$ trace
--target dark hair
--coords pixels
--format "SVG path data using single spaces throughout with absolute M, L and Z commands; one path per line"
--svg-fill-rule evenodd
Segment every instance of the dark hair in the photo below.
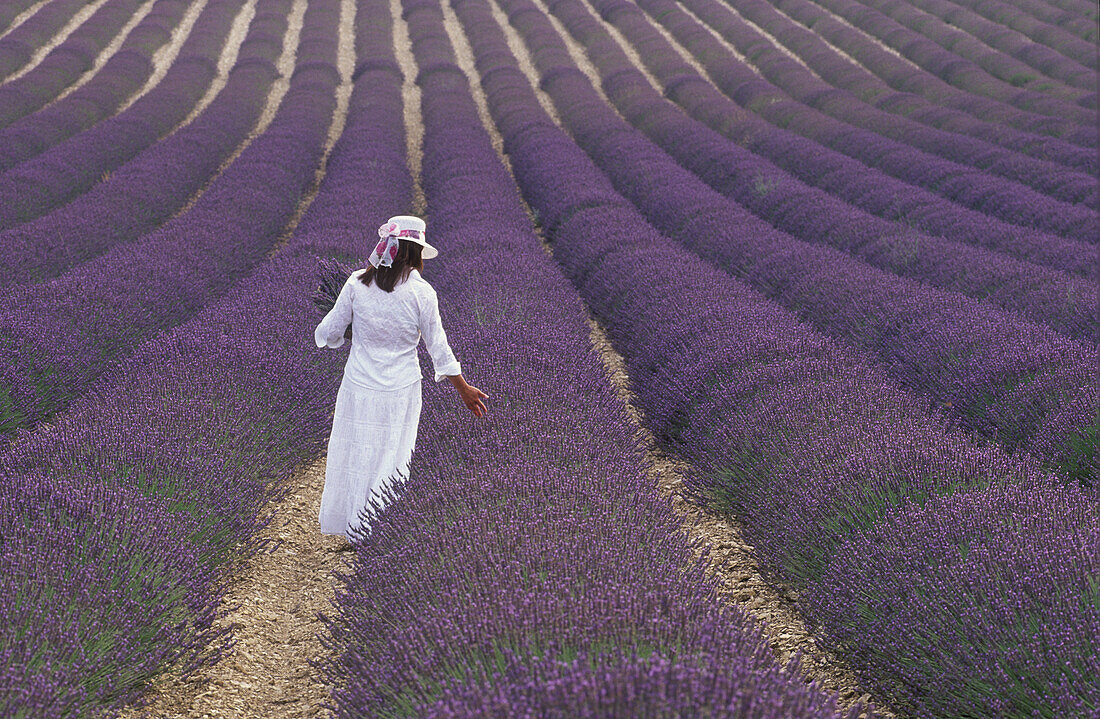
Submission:
M 360 278 L 364 285 L 369 285 L 375 280 L 379 288 L 387 292 L 392 292 L 399 280 L 405 281 L 413 269 L 423 270 L 422 245 L 406 239 L 399 239 L 398 252 L 392 263 L 391 267 L 380 266 L 376 268 L 369 265 Z

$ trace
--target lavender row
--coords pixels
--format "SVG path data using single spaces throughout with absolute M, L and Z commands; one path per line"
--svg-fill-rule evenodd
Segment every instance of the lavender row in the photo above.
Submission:
M 215 176 L 220 166 L 253 133 L 276 77 L 274 63 L 280 53 L 290 4 L 285 0 L 261 3 L 243 43 L 234 68 L 230 72 L 225 87 L 193 121 L 147 148 L 88 191 L 46 215 L 0 232 L 0 242 L 6 250 L 0 261 L 0 286 L 42 281 L 61 274 L 76 265 L 151 231 L 174 215 Z
M 884 112 L 865 100 L 877 98 L 882 92 L 895 94 L 877 78 L 840 56 L 816 35 L 775 10 L 770 3 L 755 0 L 738 5 L 738 14 L 758 25 L 797 55 L 811 70 L 771 46 L 759 47 L 753 58 L 753 64 L 771 81 L 794 98 L 839 120 L 958 163 L 1023 184 L 1060 201 L 1085 204 L 1093 210 L 1097 209 L 1097 191 L 1094 174 L 1070 170 L 1048 161 L 1031 158 L 998 147 L 986 141 L 928 127 L 906 116 Z M 726 33 L 743 37 L 742 46 L 760 42 L 760 35 L 721 3 L 695 3 L 709 9 L 697 14 L 715 18 L 727 28 Z M 858 94 L 849 78 L 861 81 L 865 94 Z M 1095 169 L 1095 153 L 1091 153 L 1088 170 Z
M 947 49 L 978 64 L 987 71 L 1014 86 L 1036 85 L 1036 89 L 1061 93 L 1062 88 L 1040 76 L 1035 70 L 1081 90 L 1091 91 L 1095 99 L 1095 72 L 1051 48 L 1029 41 L 1019 34 L 1005 31 L 1006 23 L 990 21 L 958 4 L 942 0 L 915 0 L 914 7 L 889 6 L 876 2 L 873 7 Z M 1062 12 L 1079 28 L 1088 28 L 1090 24 L 1086 19 Z M 1095 26 L 1090 31 L 1095 35 Z
M 912 185 L 923 189 L 928 201 L 950 210 L 958 205 L 987 217 L 1093 244 L 1097 241 L 1098 218 L 1095 210 L 1053 199 L 1030 189 L 956 162 L 945 160 L 874 132 L 853 127 L 797 101 L 761 78 L 709 33 L 694 30 L 688 47 L 707 67 L 717 86 L 742 106 L 762 116 L 774 126 L 806 137 L 818 155 L 831 150 L 830 157 L 841 154 L 860 162 L 850 163 L 867 176 L 867 168 L 877 171 L 901 191 L 913 193 Z M 767 49 L 753 53 L 766 58 L 758 63 L 770 77 L 799 97 L 816 104 L 814 98 L 824 93 L 834 96 L 845 94 L 819 80 L 767 43 Z M 745 53 L 763 38 L 716 0 L 688 0 L 692 8 L 717 19 L 719 31 Z M 674 15 L 661 14 L 658 20 L 681 38 L 698 24 L 672 2 L 662 2 L 659 7 L 677 9 Z M 610 21 L 638 23 L 637 14 L 628 11 L 636 6 L 624 2 L 606 6 Z M 1095 196 L 1095 182 L 1080 173 L 1074 179 L 1074 197 Z M 696 74 L 670 46 L 665 53 L 682 68 L 666 68 L 666 75 Z M 646 53 L 644 62 L 656 66 L 655 59 Z M 667 45 L 651 27 L 647 33 Z M 846 101 L 853 105 L 856 99 L 849 97 Z M 780 74 L 793 82 L 778 79 Z
M 1062 164 L 1082 172 L 1095 173 L 1097 164 L 1095 152 L 1057 138 L 1018 130 L 1003 122 L 987 122 L 957 109 L 932 102 L 922 95 L 896 90 L 878 75 L 894 73 L 898 77 L 903 77 L 901 68 L 894 66 L 883 68 L 875 59 L 882 55 L 896 59 L 852 28 L 843 24 L 809 0 L 776 0 L 776 7 L 792 19 L 813 30 L 813 36 L 827 39 L 833 45 L 846 48 L 859 64 L 838 64 L 834 51 L 825 58 L 803 54 L 803 58 L 820 74 L 831 83 L 844 87 L 882 110 L 934 127 L 996 144 L 1036 158 Z
M 1097 8 L 1079 7 L 1072 11 L 1058 3 L 1026 1 L 1017 4 L 1019 8 L 1038 20 L 1045 23 L 1055 25 L 1072 33 L 1083 40 L 1091 42 L 1097 39 L 1098 31 L 1095 21 L 1097 17 Z
M 801 605 L 814 617 L 827 616 L 824 605 L 840 616 L 818 627 L 862 674 L 899 707 L 936 703 L 947 708 L 937 715 L 1030 716 L 1037 699 L 1045 713 L 1070 716 L 1093 703 L 1097 612 L 1080 599 L 1096 566 L 1095 552 L 1082 553 L 1080 541 L 1096 536 L 1095 513 L 1079 489 L 1054 487 L 1032 464 L 943 429 L 938 418 L 915 409 L 921 401 L 900 391 L 856 355 L 815 333 L 783 310 L 706 265 L 654 231 L 614 193 L 607 180 L 540 109 L 524 76 L 501 47 L 504 39 L 486 40 L 494 23 L 480 0 L 466 0 L 458 8 L 479 59 L 480 75 L 520 185 L 550 235 L 554 251 L 592 309 L 606 321 L 613 341 L 623 353 L 647 421 L 666 445 L 697 464 L 690 478 L 696 499 L 735 513 L 747 525 L 758 554 L 780 577 L 798 586 Z M 937 513 L 943 505 L 979 507 L 974 524 L 960 521 L 958 559 L 924 551 L 925 537 L 913 527 L 888 539 L 871 555 L 881 562 L 848 575 L 835 569 L 907 518 L 930 530 L 953 525 Z M 501 3 L 539 62 L 553 54 L 559 67 L 569 57 L 550 40 L 553 29 L 536 21 L 543 16 L 526 0 Z M 902 660 L 872 664 L 855 649 L 871 649 L 859 629 L 894 648 L 908 638 L 924 663 L 904 668 L 926 680 L 895 690 Z M 1014 507 L 1029 515 L 1021 532 L 985 531 L 1003 523 L 1000 507 Z M 904 581 L 913 574 L 940 580 L 936 595 L 908 593 Z M 546 90 L 580 74 L 563 68 L 546 76 Z M 1025 567 L 1009 561 L 1034 546 L 1043 554 Z M 1001 591 L 992 611 L 962 612 Z M 831 588 L 838 597 L 873 597 L 876 603 L 843 603 L 825 595 Z M 1063 528 L 1031 541 L 1025 529 L 1045 526 Z M 1030 621 L 1010 624 L 1001 608 L 1014 608 Z M 887 561 L 889 548 L 906 553 L 909 564 Z M 885 609 L 909 600 L 911 611 L 891 616 Z M 967 711 L 975 707 L 999 707 L 998 713 Z M 1049 569 L 1036 575 L 1027 572 L 1045 561 Z M 1026 674 L 1011 671 L 1030 659 Z M 952 630 L 937 636 L 925 627 Z M 951 559 L 949 574 L 939 571 Z
M 930 64 L 941 68 L 940 76 L 952 84 L 964 89 L 1004 98 L 1012 104 L 1021 105 L 1025 102 L 1024 98 L 1033 99 L 1041 98 L 1044 94 L 1027 91 L 993 77 L 968 60 L 959 56 L 954 50 L 941 48 L 922 34 L 909 29 L 861 0 L 857 0 L 854 10 L 865 15 L 869 27 L 876 28 L 872 32 L 877 36 L 881 30 L 890 33 L 890 45 L 904 45 L 903 55 L 923 67 Z M 1056 108 L 1059 104 L 1069 113 L 1068 117 L 1082 124 L 1093 122 L 1089 118 L 1094 114 L 1075 104 L 1048 97 L 1052 101 L 1048 107 L 1034 106 L 1036 111 L 1057 116 Z M 1096 67 L 1096 61 L 1093 57 L 1082 63 L 1079 56 L 1072 58 L 1087 69 Z M 1089 48 L 1089 44 L 1063 33 L 1068 40 L 1079 44 L 1078 49 Z M 1026 18 L 1025 14 L 1013 8 L 1008 24 L 1018 18 Z M 1092 53 L 1090 48 L 1081 57 Z M 954 3 L 958 6 L 966 3 Z
M 0 86 L 0 128 L 6 127 L 16 120 L 44 106 L 93 67 L 95 60 L 142 4 L 144 0 L 108 0 L 58 46 L 53 49 L 29 72 Z
M 95 125 L 0 175 L 0 231 L 44 214 L 86 191 L 105 176 L 183 122 L 206 92 L 217 75 L 217 60 L 240 7 L 234 3 L 209 3 L 193 27 L 176 60 L 159 83 L 124 111 Z
M 621 113 L 643 130 L 670 155 L 712 187 L 777 228 L 809 243 L 835 246 L 881 269 L 952 291 L 958 291 L 1024 315 L 1072 337 L 1093 341 L 1099 336 L 1095 315 L 1096 290 L 1093 282 L 922 233 L 863 212 L 820 189 L 808 187 L 764 159 L 699 124 L 662 96 L 636 71 L 614 39 L 579 5 L 556 4 L 554 10 L 573 34 L 584 41 L 604 80 L 603 88 Z M 671 81 L 670 96 L 720 127 L 730 123 L 729 100 L 696 75 L 691 83 L 681 74 Z M 618 13 L 612 18 L 617 27 L 640 48 L 644 47 L 653 66 L 664 73 L 677 64 L 669 49 L 639 14 Z M 819 165 L 804 153 L 789 153 L 811 171 L 830 178 L 829 187 L 845 183 L 881 208 L 900 200 L 857 170 L 841 174 L 834 165 Z M 782 146 L 781 142 L 758 133 L 752 146 Z M 645 5 L 656 16 L 666 17 L 664 5 Z M 1083 259 L 1093 255 L 1082 247 L 1075 253 L 1062 254 Z M 980 231 L 984 224 L 974 221 L 974 232 Z M 1062 263 L 1083 272 L 1089 268 Z
M 936 104 L 986 120 L 995 125 L 1001 124 L 1031 133 L 1046 135 L 1079 145 L 1084 149 L 1095 147 L 1095 136 L 1074 123 L 1022 111 L 978 94 L 963 91 L 931 73 L 913 66 L 891 52 L 889 47 L 881 47 L 872 34 L 863 29 L 857 29 L 849 25 L 859 25 L 849 17 L 842 21 L 833 17 L 840 5 L 821 7 L 816 1 L 807 9 L 800 3 L 796 5 L 779 5 L 785 10 L 799 15 L 799 21 L 812 27 L 815 32 L 858 59 L 861 64 L 897 91 L 922 96 Z M 852 12 L 853 17 L 863 17 L 857 6 Z
M 317 317 L 309 296 L 316 280 L 316 249 L 356 251 L 366 226 L 407 201 L 410 191 L 399 129 L 402 116 L 381 114 L 394 103 L 378 99 L 393 85 L 365 75 L 351 97 L 347 139 L 335 146 L 321 188 L 287 247 L 188 322 L 143 343 L 52 424 L 19 439 L 0 458 L 0 493 L 20 495 L 34 477 L 65 476 L 67 484 L 22 499 L 30 508 L 3 506 L 0 522 L 15 525 L 26 555 L 3 555 L 18 579 L 38 561 L 78 579 L 60 586 L 48 602 L 31 597 L 0 626 L 10 651 L 0 663 L 14 691 L 0 699 L 0 715 L 19 707 L 35 716 L 98 715 L 135 700 L 149 678 L 170 664 L 208 663 L 217 660 L 226 642 L 208 625 L 224 592 L 224 572 L 257 548 L 255 534 L 265 521 L 258 516 L 266 500 L 282 495 L 287 477 L 322 451 L 342 364 L 337 357 L 318 353 L 308 337 Z M 76 634 L 67 623 L 72 607 L 82 607 L 83 597 L 95 597 L 88 628 Z M 81 655 L 82 636 L 119 636 L 94 656 Z M 68 496 L 105 496 L 75 518 L 67 515 Z M 144 592 L 109 591 L 119 576 L 135 576 L 145 583 Z M 339 13 L 339 2 L 312 2 L 305 16 Z M 14 574 L 4 571 L 0 593 L 42 586 L 41 581 L 8 584 Z M 75 525 L 68 533 L 48 531 L 63 520 Z
M 399 499 L 373 515 L 337 598 L 339 610 L 329 624 L 337 656 L 330 666 L 337 716 L 516 716 L 517 704 L 540 716 L 658 716 L 674 710 L 717 717 L 835 716 L 834 701 L 779 670 L 758 633 L 736 609 L 724 609 L 682 535 L 670 506 L 651 486 L 628 418 L 591 346 L 584 307 L 542 248 L 477 115 L 466 79 L 454 62 L 438 5 L 413 1 L 404 7 L 417 62 L 425 128 L 423 178 L 431 226 L 442 255 L 427 271 L 439 294 L 448 332 L 468 372 L 490 395 L 491 412 L 473 423 L 437 384 L 427 387 L 412 475 Z M 472 279 L 488 271 L 495 277 L 492 288 Z M 705 683 L 706 693 L 687 694 Z
M 896 89 L 922 94 L 936 102 L 965 111 L 995 122 L 1004 122 L 1025 130 L 1057 136 L 1086 147 L 1097 147 L 1097 134 L 1091 112 L 1085 108 L 1059 104 L 1067 113 L 1047 114 L 1041 111 L 1055 108 L 1036 108 L 1034 112 L 1013 112 L 1010 108 L 1026 109 L 1030 100 L 1043 98 L 1039 93 L 1024 93 L 1009 84 L 998 81 L 974 66 L 880 13 L 853 0 L 813 0 L 816 4 L 841 17 L 867 34 L 880 40 L 920 67 L 929 70 L 916 72 L 907 63 L 872 43 L 862 39 L 858 50 L 862 59 L 874 57 L 873 64 L 864 64 Z
M 187 0 L 159 0 L 149 13 L 129 34 L 119 49 L 88 82 L 64 98 L 16 121 L 0 131 L 0 171 L 4 171 L 110 116 L 130 97 L 142 88 L 153 72 L 152 58 L 154 53 L 170 40 L 172 30 L 179 24 L 188 6 Z
M 1100 575 L 1100 504 L 1074 490 L 1050 492 L 1018 488 L 990 489 L 912 504 L 887 513 L 870 531 L 850 541 L 836 554 L 828 570 L 806 590 L 805 605 L 811 621 L 830 628 L 829 644 L 855 664 L 869 687 L 897 698 L 897 706 L 913 716 L 1048 717 L 1093 716 L 1100 703 L 1100 690 L 1092 679 L 1100 674 L 1100 601 L 1095 578 Z
M 7 78 L 29 63 L 35 51 L 50 40 L 87 4 L 87 0 L 55 0 L 42 7 L 17 28 L 4 37 L 0 39 L 0 80 Z
M 0 431 L 9 436 L 15 429 L 33 426 L 81 395 L 109 362 L 128 353 L 131 345 L 157 331 L 181 323 L 219 296 L 263 259 L 294 212 L 317 167 L 335 106 L 335 87 L 339 79 L 335 66 L 336 15 L 315 11 L 304 28 L 325 28 L 329 43 L 299 44 L 294 76 L 273 121 L 208 188 L 189 210 L 142 238 L 123 244 L 51 281 L 12 288 L 0 308 L 0 337 L 9 360 L 0 371 L 0 395 L 8 398 L 0 416 Z M 254 59 L 244 71 L 272 78 L 278 74 L 271 64 Z M 278 0 L 289 10 L 290 0 Z
M 1087 20 L 1096 20 L 1100 15 L 1100 10 L 1087 0 L 1049 0 L 1048 4 L 1052 6 L 1072 13 Z
M 805 109 L 799 104 L 770 95 L 775 102 L 766 112 L 778 127 L 747 111 L 706 82 L 685 62 L 639 11 L 611 10 L 613 24 L 638 44 L 646 44 L 645 60 L 663 82 L 666 94 L 697 119 L 754 153 L 754 163 L 763 163 L 766 175 L 778 172 L 774 164 L 813 186 L 882 219 L 899 222 L 917 231 L 989 249 L 1016 258 L 1074 274 L 1091 275 L 1097 266 L 1094 246 L 1004 222 L 975 210 L 967 209 L 922 188 L 915 187 L 801 135 L 785 129 L 786 120 Z M 711 73 L 727 93 L 737 98 L 736 80 L 730 76 L 741 71 L 730 53 L 671 1 L 651 0 L 641 5 L 710 65 Z M 963 192 L 975 192 L 980 186 L 967 185 L 967 179 L 986 179 L 981 173 L 968 169 L 963 173 L 949 173 L 936 178 Z M 634 68 L 614 45 L 600 55 L 603 64 L 614 62 L 614 69 Z M 890 163 L 897 166 L 910 150 L 890 153 L 883 149 Z M 1080 225 L 1085 227 L 1089 216 L 1096 225 L 1096 213 L 1078 207 L 1083 216 Z M 748 101 L 747 107 L 760 106 Z
M 541 15 L 526 13 L 516 24 L 536 41 L 535 59 L 546 88 L 575 139 L 654 226 L 788 307 L 825 332 L 875 354 L 896 379 L 930 396 L 938 406 L 949 409 L 966 428 L 991 436 L 1011 450 L 1025 449 L 1085 482 L 1097 476 L 1094 396 L 1098 385 L 1096 350 L 972 299 L 872 268 L 837 250 L 801 242 L 773 228 L 707 186 L 615 114 L 568 58 L 564 44 Z M 693 154 L 697 161 L 714 164 L 716 150 L 730 145 L 700 126 L 685 122 L 661 135 L 662 116 L 648 110 L 631 117 L 670 152 Z M 551 7 L 580 41 L 598 38 L 600 29 L 579 3 L 560 0 Z M 775 202 L 816 221 L 816 208 L 779 195 Z
M 18 16 L 30 8 L 38 0 L 11 0 L 0 7 L 0 35 L 5 34 Z
M 1051 48 L 1086 67 L 1095 71 L 1100 69 L 1100 62 L 1096 55 L 1096 47 L 1094 43 L 1075 36 L 1066 30 L 1039 20 L 1026 12 L 1021 12 L 1021 4 L 1025 7 L 1036 4 L 1023 0 L 1013 0 L 1012 4 L 994 0 L 954 0 L 955 4 L 965 7 L 990 20 L 1014 30 L 1036 42 Z

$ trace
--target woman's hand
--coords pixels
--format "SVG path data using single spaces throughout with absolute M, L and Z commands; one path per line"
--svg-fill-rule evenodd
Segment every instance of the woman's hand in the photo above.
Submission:
M 477 417 L 483 416 L 486 411 L 486 407 L 482 399 L 486 399 L 488 395 L 465 381 L 463 375 L 458 375 L 448 376 L 448 378 L 459 394 L 467 408 Z

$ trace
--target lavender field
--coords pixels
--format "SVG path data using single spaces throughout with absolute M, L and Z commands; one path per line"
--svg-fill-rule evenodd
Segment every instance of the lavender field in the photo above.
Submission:
M 3 0 L 0 20 L 0 717 L 589 717 L 1100 718 L 1100 306 L 1100 160 L 1098 114 L 1100 9 L 1080 0 Z M 424 267 L 464 374 L 489 395 L 487 415 L 474 420 L 448 390 L 427 381 L 413 467 L 367 512 L 353 552 L 337 552 L 316 521 L 332 412 L 347 353 L 313 345 L 321 280 L 366 265 L 376 226 L 397 213 L 423 216 L 440 255 Z

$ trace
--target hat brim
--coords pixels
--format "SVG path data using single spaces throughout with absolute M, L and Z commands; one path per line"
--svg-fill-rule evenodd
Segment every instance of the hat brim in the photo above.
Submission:
M 422 246 L 422 259 L 431 259 L 436 257 L 439 253 L 437 248 L 425 242 Z

